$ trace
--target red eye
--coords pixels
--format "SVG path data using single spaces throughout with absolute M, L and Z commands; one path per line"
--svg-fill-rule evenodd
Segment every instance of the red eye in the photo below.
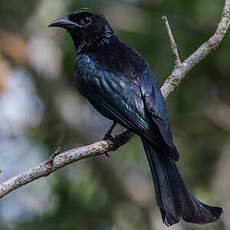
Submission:
M 85 26 L 91 23 L 91 18 L 89 17 L 87 17 L 81 20 L 81 24 Z

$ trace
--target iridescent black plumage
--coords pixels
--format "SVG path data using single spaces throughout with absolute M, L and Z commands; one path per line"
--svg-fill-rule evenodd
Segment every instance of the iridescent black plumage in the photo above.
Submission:
M 102 15 L 91 12 L 87 10 L 83 10 L 74 13 L 62 19 L 55 20 L 50 26 L 58 26 L 66 28 L 70 33 L 73 39 L 76 49 L 75 68 L 75 76 L 78 89 L 83 96 L 87 98 L 90 102 L 101 114 L 132 131 L 141 137 L 148 160 L 154 181 L 157 203 L 160 209 L 163 221 L 168 226 L 176 223 L 182 218 L 188 222 L 200 224 L 210 223 L 215 221 L 221 216 L 222 208 L 208 206 L 193 197 L 188 191 L 174 162 L 180 157 L 174 144 L 168 121 L 168 115 L 166 106 L 161 95 L 160 90 L 153 73 L 148 65 L 140 55 L 134 50 L 121 43 L 114 33 L 111 27 Z

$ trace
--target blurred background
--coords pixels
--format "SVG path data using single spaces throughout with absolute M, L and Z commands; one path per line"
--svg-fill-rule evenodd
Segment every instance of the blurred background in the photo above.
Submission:
M 212 35 L 216 28 L 224 4 L 224 0 L 112 0 L 108 1 L 104 0 L 39 0 L 35 1 L 23 0 L 2 0 L 0 4 L 0 170 L 0 182 L 41 162 L 60 146 L 66 149 L 92 143 L 102 137 L 110 125 L 110 121 L 106 120 L 93 109 L 86 100 L 81 97 L 75 87 L 73 77 L 74 48 L 69 35 L 63 29 L 48 29 L 47 24 L 54 19 L 81 8 L 86 7 L 104 14 L 122 41 L 137 50 L 147 61 L 156 74 L 161 85 L 172 70 L 174 63 L 165 28 L 161 20 L 162 14 L 167 16 L 177 42 L 180 55 L 183 60 Z M 169 229 L 163 225 L 155 200 L 153 183 L 140 140 L 136 137 L 109 157 L 100 157 L 79 162 L 66 167 L 46 178 L 40 179 L 9 194 L 0 201 L 0 230 L 34 230 L 38 229 L 49 230 L 86 230 L 90 229 L 101 230 L 152 230 Z M 230 32 L 215 52 L 203 61 L 190 72 L 179 88 L 172 93 L 167 101 L 172 129 L 181 157 L 178 165 L 191 192 L 198 198 L 211 205 L 219 205 L 224 207 L 224 213 L 220 221 L 210 225 L 200 226 L 182 222 L 170 228 L 178 230 L 230 230 L 230 95 L 229 91 L 230 81 Z

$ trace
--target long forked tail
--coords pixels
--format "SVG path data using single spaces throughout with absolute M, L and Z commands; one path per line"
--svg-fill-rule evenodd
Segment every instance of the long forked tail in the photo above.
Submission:
M 142 140 L 147 157 L 150 167 L 154 182 L 155 187 L 155 191 L 157 203 L 160 209 L 162 218 L 164 223 L 168 226 L 172 225 L 180 221 L 181 217 L 185 221 L 191 223 L 201 224 L 205 224 L 217 221 L 219 219 L 222 212 L 222 208 L 216 207 L 212 207 L 205 204 L 198 200 L 190 194 L 185 185 L 178 169 L 176 165 L 174 160 L 167 156 L 163 153 L 161 154 L 156 152 L 155 149 L 144 140 Z

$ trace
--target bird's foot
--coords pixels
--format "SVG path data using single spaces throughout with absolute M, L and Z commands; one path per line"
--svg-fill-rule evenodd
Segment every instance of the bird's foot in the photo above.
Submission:
M 110 133 L 106 133 L 108 134 L 105 134 L 102 140 L 106 140 L 104 141 L 108 140 L 111 140 L 112 142 L 113 137 Z M 110 157 L 109 153 L 108 152 L 104 154 L 107 155 L 105 156 Z
M 105 153 L 106 157 L 110 157 L 109 153 Z
M 104 140 L 111 140 L 113 137 L 111 134 L 113 130 L 116 125 L 116 122 L 113 122 L 112 126 L 111 126 L 104 136 L 103 139 Z
M 110 134 L 112 133 L 106 133 L 103 138 L 103 140 L 110 140 L 114 137 Z

